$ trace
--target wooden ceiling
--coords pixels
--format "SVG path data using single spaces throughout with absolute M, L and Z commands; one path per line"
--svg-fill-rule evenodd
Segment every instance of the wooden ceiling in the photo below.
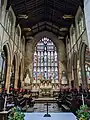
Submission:
M 39 32 L 46 30 L 51 32 L 58 36 L 61 36 L 62 39 L 65 38 L 65 37 L 68 32 L 68 30 L 72 22 L 73 24 L 74 20 L 74 16 L 75 16 L 78 6 L 81 5 L 82 7 L 82 0 L 8 0 L 8 2 L 7 9 L 8 9 L 10 5 L 11 5 L 15 13 L 17 20 L 17 24 L 19 23 L 26 38 L 27 39 L 29 39 L 30 36 L 33 36 Z M 73 17 L 68 19 L 63 18 L 64 15 L 72 15 Z M 20 18 L 21 15 L 25 15 L 28 16 L 27 19 L 23 18 Z M 26 30 L 26 28 L 31 28 L 28 30 Z

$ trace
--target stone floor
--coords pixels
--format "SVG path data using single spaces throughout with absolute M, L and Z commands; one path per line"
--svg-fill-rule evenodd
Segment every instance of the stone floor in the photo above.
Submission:
M 47 110 L 47 104 L 45 103 L 35 103 L 34 107 L 32 108 L 30 108 L 26 111 L 31 112 L 46 112 Z M 55 112 L 53 113 L 57 112 L 61 112 L 61 111 L 60 107 L 59 109 L 57 103 L 49 103 L 48 106 L 48 111 L 51 112 Z

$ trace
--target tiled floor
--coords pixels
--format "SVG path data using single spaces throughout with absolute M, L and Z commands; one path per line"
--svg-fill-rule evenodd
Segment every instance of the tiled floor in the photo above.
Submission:
M 36 103 L 34 106 L 34 112 L 46 112 L 47 110 L 47 104 L 41 103 Z M 60 107 L 59 109 L 57 103 L 49 103 L 48 106 L 48 111 L 51 112 L 60 112 L 61 111 Z

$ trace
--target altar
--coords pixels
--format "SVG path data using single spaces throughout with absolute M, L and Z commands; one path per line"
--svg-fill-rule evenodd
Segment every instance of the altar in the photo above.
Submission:
M 43 83 L 45 84 L 42 83 L 40 87 L 40 92 L 41 96 L 51 96 L 51 91 L 52 87 L 50 83 L 51 82 L 46 81 L 48 82 Z
M 76 116 L 72 113 L 67 112 L 69 113 L 67 113 L 63 112 L 65 113 L 61 112 L 63 113 L 48 113 L 52 116 L 50 117 L 44 117 L 45 113 L 25 113 L 25 120 L 36 120 L 34 119 L 41 120 L 76 120 Z
M 36 81 L 36 80 L 33 81 L 32 86 L 32 91 L 35 90 L 35 91 L 38 90 L 39 96 L 40 97 L 53 97 L 53 91 L 61 89 L 59 87 L 59 81 L 57 80 L 58 81 L 51 80 L 41 79 L 39 80 Z

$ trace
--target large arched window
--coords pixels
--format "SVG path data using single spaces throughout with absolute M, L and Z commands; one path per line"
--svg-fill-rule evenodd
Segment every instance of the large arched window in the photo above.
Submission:
M 12 13 L 10 12 L 9 11 L 7 22 L 6 29 L 8 33 L 12 36 L 13 28 L 13 22 L 14 22 Z
M 46 37 L 45 37 L 41 39 L 37 44 L 35 48 L 34 56 L 33 69 L 33 74 L 34 80 L 42 79 L 45 80 L 58 80 L 58 65 L 57 52 L 56 48 L 54 44 L 51 40 Z

